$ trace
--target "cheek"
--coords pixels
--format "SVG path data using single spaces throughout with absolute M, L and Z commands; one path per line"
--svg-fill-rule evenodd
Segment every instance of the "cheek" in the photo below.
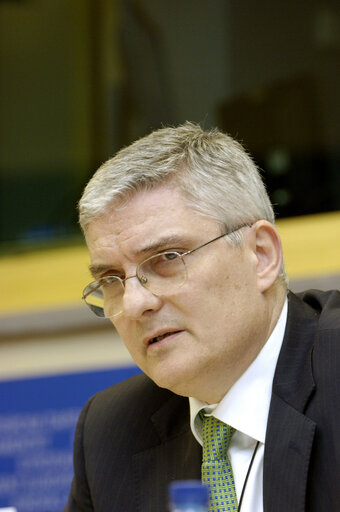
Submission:
M 133 334 L 131 328 L 129 329 L 125 322 L 119 320 L 114 322 L 112 320 L 111 322 L 116 330 L 120 337 L 123 341 L 130 354 L 133 355 L 136 349 L 137 344 L 135 343 L 134 342 Z
M 216 308 L 220 311 L 224 306 L 227 307 L 230 302 L 235 298 L 235 291 L 240 290 L 240 286 L 234 280 L 229 272 L 225 269 L 218 272 L 214 272 L 209 275 L 206 275 L 204 280 L 201 284 L 201 292 L 196 295 L 203 300 L 205 305 L 210 309 L 214 309 Z
M 196 335 L 204 332 L 211 331 L 219 324 L 223 317 L 229 309 L 230 301 L 234 299 L 230 293 L 229 278 L 230 277 L 226 276 L 218 282 L 207 279 L 202 280 L 193 284 L 188 284 L 187 290 L 183 289 L 182 293 L 177 295 L 176 300 L 172 303 L 175 307 L 185 318 L 188 328 L 194 330 Z
M 214 276 L 214 278 L 206 282 L 204 292 L 198 296 L 197 308 L 201 310 L 202 316 L 202 320 L 210 321 L 213 330 L 217 329 L 221 324 L 230 331 L 231 329 L 240 328 L 240 324 L 245 320 L 252 301 L 252 284 L 251 277 L 247 272 L 245 268 L 244 271 L 232 273 L 226 271 Z M 205 311 L 202 314 L 202 305 Z

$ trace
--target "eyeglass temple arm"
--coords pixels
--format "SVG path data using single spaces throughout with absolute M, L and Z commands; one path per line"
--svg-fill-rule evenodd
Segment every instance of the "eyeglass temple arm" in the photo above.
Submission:
M 204 247 L 217 240 L 223 237 L 231 234 L 234 230 L 229 232 L 228 232 L 218 236 L 211 240 L 189 251 L 188 251 L 181 255 L 182 257 L 190 254 L 193 253 L 199 249 Z

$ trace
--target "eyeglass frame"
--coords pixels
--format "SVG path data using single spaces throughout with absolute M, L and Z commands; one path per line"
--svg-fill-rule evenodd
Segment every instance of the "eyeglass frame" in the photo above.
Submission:
M 122 286 L 125 291 L 125 281 L 132 278 L 136 277 L 141 285 L 146 289 L 145 285 L 146 281 L 145 280 L 143 284 L 143 276 L 141 277 L 138 276 L 138 269 L 145 263 L 152 258 L 165 254 L 172 253 L 177 254 L 181 259 L 218 240 L 222 238 L 238 231 L 244 227 L 250 227 L 247 223 L 237 228 L 222 234 L 190 250 L 183 253 L 182 254 L 174 250 L 168 250 L 157 253 L 147 258 L 137 265 L 136 269 L 136 273 L 134 275 L 123 278 L 113 274 L 109 274 L 103 277 L 107 278 L 109 277 L 113 277 L 119 281 L 122 285 Z M 98 283 L 98 289 L 101 285 L 99 283 L 100 279 L 91 282 L 83 289 L 82 299 L 92 312 L 98 317 L 105 318 L 104 308 L 91 304 L 86 301 L 86 297 L 95 290 L 93 290 L 85 295 L 85 291 L 91 284 Z M 116 313 L 118 314 L 111 316 L 118 316 L 121 312 Z M 153 293 L 150 289 L 149 291 Z M 183 260 L 184 266 L 185 264 Z M 153 294 L 157 296 L 159 295 Z

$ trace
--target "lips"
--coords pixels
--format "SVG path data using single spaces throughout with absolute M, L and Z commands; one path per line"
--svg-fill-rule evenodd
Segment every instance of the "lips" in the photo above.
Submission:
M 158 342 L 168 337 L 178 333 L 182 331 L 179 330 L 174 330 L 170 331 L 164 331 L 161 333 L 151 337 L 146 338 L 145 343 L 146 341 L 146 345 L 150 345 Z

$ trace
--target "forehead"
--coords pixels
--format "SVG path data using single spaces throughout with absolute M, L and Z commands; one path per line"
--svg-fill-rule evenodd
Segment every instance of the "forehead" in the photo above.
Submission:
M 136 193 L 126 201 L 119 204 L 115 204 L 102 216 L 90 223 L 87 234 L 87 240 L 90 251 L 95 246 L 118 246 L 122 248 L 132 245 L 136 251 L 141 250 L 144 245 L 157 242 L 157 238 L 189 237 L 194 239 L 202 235 L 205 231 L 218 234 L 219 227 L 216 221 L 199 213 L 187 204 L 185 197 L 177 186 L 165 185 L 149 190 L 142 190 Z

